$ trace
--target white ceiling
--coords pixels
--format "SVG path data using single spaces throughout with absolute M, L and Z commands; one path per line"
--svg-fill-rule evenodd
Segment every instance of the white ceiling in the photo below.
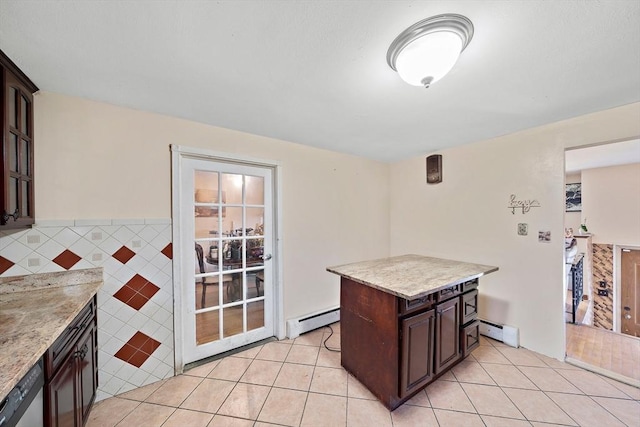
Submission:
M 0 47 L 43 90 L 87 98 L 386 161 L 392 161 L 505 134 L 596 111 L 640 101 L 640 1 L 272 1 L 99 1 L 0 0 Z M 440 13 L 459 13 L 474 21 L 475 35 L 451 73 L 428 90 L 406 85 L 385 63 L 388 46 L 403 29 L 420 20 Z
M 567 174 L 579 172 L 586 169 L 623 165 L 635 163 L 640 163 L 640 139 L 600 145 L 590 147 L 566 151 L 565 158 L 565 171 Z

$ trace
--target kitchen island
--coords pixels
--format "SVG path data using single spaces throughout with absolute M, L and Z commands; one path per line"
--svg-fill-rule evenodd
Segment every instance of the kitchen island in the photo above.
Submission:
M 330 272 L 341 275 L 340 311 L 341 327 L 341 364 L 376 396 L 390 410 L 395 409 L 467 356 L 479 345 L 478 294 L 478 278 L 499 269 L 495 267 L 417 255 L 404 255 L 326 268 Z

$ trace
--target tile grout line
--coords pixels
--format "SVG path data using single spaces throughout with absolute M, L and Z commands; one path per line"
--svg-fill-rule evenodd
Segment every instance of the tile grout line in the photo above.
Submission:
M 282 369 L 287 358 L 293 347 L 293 343 L 287 352 L 287 354 L 285 357 L 285 361 L 282 361 L 281 364 L 280 368 L 278 369 L 278 373 L 276 374 L 274 379 L 273 382 L 269 388 L 269 391 L 256 417 L 256 420 L 254 420 L 254 424 L 257 423 L 264 408 L 271 394 L 273 389 L 276 388 L 274 385 L 279 375 L 282 371 Z M 254 357 L 253 361 L 257 360 Z M 256 358 L 259 353 L 259 351 L 257 355 L 256 353 Z
M 592 397 L 594 396 L 587 395 L 587 397 L 591 399 L 591 401 L 592 401 L 606 412 L 608 413 L 617 420 L 621 422 L 624 426 L 625 425 L 627 424 L 612 412 L 602 405 L 596 400 Z M 605 398 L 607 397 L 598 396 L 597 397 Z

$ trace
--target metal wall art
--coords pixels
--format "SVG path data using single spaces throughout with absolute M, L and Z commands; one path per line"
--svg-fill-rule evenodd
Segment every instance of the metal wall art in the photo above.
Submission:
M 531 208 L 541 207 L 541 204 L 535 199 L 522 200 L 518 200 L 516 194 L 511 194 L 510 199 L 508 205 L 508 209 L 511 209 L 513 215 L 517 211 L 515 210 L 520 210 L 524 214 L 530 211 Z

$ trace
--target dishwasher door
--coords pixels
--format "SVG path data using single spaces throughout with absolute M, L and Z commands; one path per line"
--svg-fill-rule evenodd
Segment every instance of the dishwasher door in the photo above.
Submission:
M 44 380 L 42 359 L 40 359 L 16 385 L 9 393 L 7 397 L 0 403 L 0 427 L 43 427 L 44 423 L 44 405 L 43 392 Z
M 41 387 L 40 389 L 32 401 L 27 408 L 25 412 L 17 423 L 16 427 L 44 427 L 44 411 L 43 390 Z

